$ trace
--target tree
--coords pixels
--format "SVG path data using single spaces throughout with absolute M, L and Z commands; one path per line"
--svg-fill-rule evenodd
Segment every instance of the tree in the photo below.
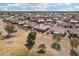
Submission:
M 8 20 L 4 19 L 3 18 L 3 22 L 8 22 Z
M 13 33 L 17 31 L 15 28 L 15 26 L 13 26 L 13 25 L 8 23 L 5 27 L 6 32 L 8 33 L 7 37 L 9 38 L 11 35 Z
M 79 56 L 78 52 L 76 52 L 74 48 L 77 48 L 79 44 L 79 43 L 78 39 L 74 38 L 72 38 L 71 40 L 70 38 L 70 42 L 71 50 L 70 55 L 73 56 Z
M 34 41 L 36 37 L 36 32 L 30 32 L 27 38 L 28 39 L 27 42 L 34 42 Z
M 58 34 L 54 34 L 53 36 L 56 43 L 60 42 L 61 38 L 62 37 Z
M 53 36 L 53 40 L 55 40 L 55 43 L 52 44 L 52 48 L 54 48 L 58 50 L 60 50 L 60 48 L 61 48 L 59 43 L 61 39 L 61 35 L 57 34 L 54 34 Z
M 72 38 L 71 40 L 70 38 L 70 43 L 71 49 L 77 48 L 79 44 L 79 42 L 77 38 Z
M 33 32 L 31 31 L 28 36 L 27 39 L 27 48 L 30 49 L 32 48 L 35 42 L 36 36 L 36 32 Z
M 45 44 L 41 44 L 38 46 L 39 49 L 40 50 L 36 52 L 41 53 L 45 53 L 45 50 L 43 49 L 47 49 L 46 48 Z

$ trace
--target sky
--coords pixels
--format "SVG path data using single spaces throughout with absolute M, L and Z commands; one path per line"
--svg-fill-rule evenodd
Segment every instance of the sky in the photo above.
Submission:
M 0 3 L 0 11 L 79 11 L 79 3 Z

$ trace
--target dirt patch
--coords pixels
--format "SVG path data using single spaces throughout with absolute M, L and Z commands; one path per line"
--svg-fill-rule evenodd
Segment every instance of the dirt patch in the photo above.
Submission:
M 25 45 L 26 43 L 27 38 L 29 31 L 26 31 L 22 29 L 16 27 L 17 31 L 17 32 L 13 34 L 17 35 L 14 37 L 8 38 L 10 39 L 0 40 L 0 55 L 4 56 L 8 55 L 6 56 L 10 55 L 14 56 L 19 55 L 17 56 L 22 55 L 22 56 L 27 55 L 34 55 L 35 56 L 36 55 L 41 55 L 39 54 L 37 53 L 38 49 L 38 46 L 41 44 L 45 44 L 46 48 L 45 51 L 47 52 L 44 54 L 40 54 L 43 55 L 45 55 L 54 56 L 52 55 L 57 56 L 61 56 L 59 55 L 63 56 L 67 56 L 68 55 L 69 57 L 70 49 L 69 40 L 62 39 L 61 43 L 60 41 L 61 49 L 62 50 L 58 51 L 57 50 L 52 48 L 51 46 L 54 42 L 54 41 L 51 36 L 46 35 L 42 33 L 38 33 L 37 31 L 36 41 L 35 39 L 35 44 L 31 50 L 28 50 Z M 4 33 L 5 31 L 4 29 L 5 23 L 0 20 L 0 29 L 3 30 Z M 78 49 L 79 50 L 79 48 L 77 49 L 76 49 L 79 53 Z

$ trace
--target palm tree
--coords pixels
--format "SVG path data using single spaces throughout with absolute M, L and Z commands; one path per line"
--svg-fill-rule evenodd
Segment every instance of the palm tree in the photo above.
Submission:
M 35 42 L 36 36 L 36 32 L 33 32 L 31 31 L 28 36 L 27 39 L 27 45 L 28 49 L 31 49 L 33 46 Z
M 38 46 L 39 49 L 38 53 L 45 53 L 45 50 L 43 49 L 47 49 L 46 48 L 45 44 L 41 44 Z
M 15 28 L 15 26 L 13 26 L 13 25 L 8 23 L 5 27 L 6 32 L 8 33 L 7 37 L 9 38 L 11 35 L 13 33 L 17 31 Z

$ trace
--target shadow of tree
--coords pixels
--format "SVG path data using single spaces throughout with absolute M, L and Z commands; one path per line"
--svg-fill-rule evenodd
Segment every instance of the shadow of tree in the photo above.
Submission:
M 9 35 L 8 37 L 8 35 L 4 37 L 4 39 L 8 39 L 12 37 L 15 37 L 17 35 Z
M 79 53 L 72 49 L 70 51 L 70 56 L 79 56 Z
M 55 43 L 52 44 L 51 47 L 59 51 L 60 51 L 61 47 L 60 48 L 60 44 L 59 44 L 55 42 Z
M 32 43 L 25 44 L 25 46 L 29 49 L 27 50 L 31 50 L 33 47 L 35 43 L 36 42 L 32 42 Z

